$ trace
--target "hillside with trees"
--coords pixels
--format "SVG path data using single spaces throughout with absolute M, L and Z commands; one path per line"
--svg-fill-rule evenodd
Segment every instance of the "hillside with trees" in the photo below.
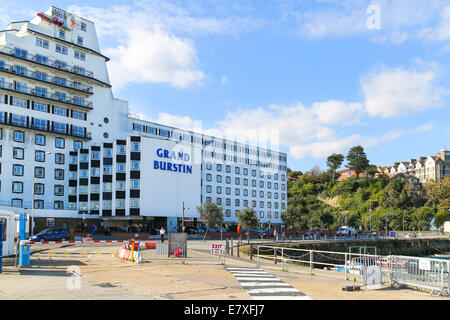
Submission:
M 305 173 L 288 170 L 288 204 L 286 210 L 282 213 L 282 217 L 288 228 L 294 228 L 303 230 L 316 228 L 327 229 L 335 229 L 342 225 L 346 225 L 367 230 L 371 229 L 381 231 L 386 230 L 386 224 L 389 230 L 409 230 L 422 231 L 429 230 L 430 224 L 434 218 L 434 225 L 439 228 L 445 221 L 450 220 L 450 177 L 422 185 L 421 195 L 412 187 L 408 178 L 400 174 L 392 178 L 385 175 L 375 177 L 376 167 L 370 163 L 361 146 L 357 146 L 350 149 L 347 156 L 337 154 L 333 154 L 327 159 L 328 171 L 323 171 L 316 167 Z M 354 176 L 342 181 L 337 181 L 337 171 L 343 162 L 344 157 L 347 161 L 346 167 L 358 173 L 365 173 L 364 177 Z

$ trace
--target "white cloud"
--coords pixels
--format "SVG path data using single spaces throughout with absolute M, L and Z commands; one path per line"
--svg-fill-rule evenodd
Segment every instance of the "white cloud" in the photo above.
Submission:
M 346 103 L 341 101 L 331 100 L 330 101 L 314 103 L 312 106 L 312 113 L 317 116 L 320 123 L 325 124 L 334 125 L 338 124 L 347 125 L 351 125 L 359 122 L 361 118 L 364 113 L 364 106 L 360 103 Z
M 433 122 L 429 122 L 421 125 L 412 130 L 413 133 L 421 133 L 431 131 L 435 128 L 435 124 Z
M 425 70 L 421 72 L 414 70 L 406 70 L 402 68 L 389 69 L 388 67 L 381 70 L 376 70 L 361 78 L 361 86 L 365 101 L 365 106 L 367 111 L 370 116 L 379 116 L 384 118 L 393 117 L 405 116 L 432 108 L 443 106 L 442 98 L 447 92 L 442 88 L 435 86 L 435 81 L 437 77 L 437 73 L 432 69 Z
M 222 85 L 226 85 L 229 84 L 229 80 L 227 76 L 223 75 L 221 78 L 221 81 Z

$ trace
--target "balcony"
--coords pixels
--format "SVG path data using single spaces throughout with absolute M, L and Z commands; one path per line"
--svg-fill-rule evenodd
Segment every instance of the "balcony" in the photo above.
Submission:
M 57 82 L 53 76 L 50 81 L 48 76 L 38 72 L 29 70 L 28 69 L 22 70 L 17 70 L 15 66 L 8 64 L 4 63 L 0 63 L 0 71 L 26 78 L 37 81 L 42 82 L 53 85 L 55 85 L 69 89 L 78 91 L 87 94 L 93 94 L 93 90 L 92 86 L 88 86 L 75 81 L 66 81 L 63 83 Z
M 66 127 L 62 127 L 54 126 L 54 123 L 50 122 L 50 127 L 42 123 L 43 122 L 31 121 L 31 117 L 26 117 L 29 119 L 25 119 L 25 116 L 20 116 L 12 114 L 11 113 L 9 118 L 5 112 L 0 112 L 0 125 L 5 125 L 17 128 L 24 128 L 36 131 L 52 133 L 86 140 L 91 140 L 91 132 L 87 132 L 85 127 L 84 130 L 73 130 L 73 128 L 66 123 Z
M 28 88 L 27 86 L 23 86 L 18 83 L 13 83 L 2 81 L 0 81 L 0 89 L 8 90 L 9 91 L 27 95 L 29 96 L 41 98 L 52 101 L 71 105 L 92 110 L 93 108 L 93 104 L 92 102 L 79 97 L 67 95 L 66 94 L 60 95 L 55 93 L 51 94 L 48 90 L 38 90 L 35 88 Z
M 47 57 L 42 55 L 29 53 L 27 50 L 0 45 L 0 54 L 4 54 L 27 61 L 31 62 L 57 70 L 63 71 L 70 74 L 83 77 L 83 78 L 95 81 L 100 84 L 110 87 L 109 84 L 95 78 L 93 72 L 86 69 L 82 67 L 66 63 L 60 60 L 55 59 L 52 57 Z

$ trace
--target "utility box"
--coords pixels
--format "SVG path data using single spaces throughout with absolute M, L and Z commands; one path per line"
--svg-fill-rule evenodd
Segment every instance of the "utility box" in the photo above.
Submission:
M 30 251 L 31 247 L 28 243 L 27 241 L 22 240 L 21 242 L 20 240 L 19 259 L 19 266 L 26 266 L 30 265 Z

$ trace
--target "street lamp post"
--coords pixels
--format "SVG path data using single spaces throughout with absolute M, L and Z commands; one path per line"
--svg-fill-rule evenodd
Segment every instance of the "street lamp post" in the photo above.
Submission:
M 389 219 L 386 219 L 386 238 L 388 235 L 388 223 Z
M 182 203 L 182 230 L 183 234 L 185 230 L 184 219 L 184 214 L 185 210 L 189 210 L 189 208 L 185 208 L 184 204 L 184 200 Z

